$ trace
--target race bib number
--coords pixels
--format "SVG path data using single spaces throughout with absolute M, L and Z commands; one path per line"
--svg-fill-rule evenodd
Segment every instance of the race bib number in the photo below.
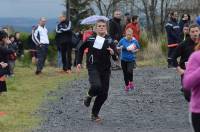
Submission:
M 93 47 L 100 50 L 103 48 L 103 45 L 105 41 L 105 38 L 98 36 L 97 36 L 94 43 Z

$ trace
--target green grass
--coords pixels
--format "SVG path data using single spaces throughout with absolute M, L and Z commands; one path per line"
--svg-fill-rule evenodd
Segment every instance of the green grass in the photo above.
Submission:
M 40 107 L 45 100 L 56 98 L 52 97 L 47 97 L 47 93 L 51 91 L 57 90 L 59 82 L 60 83 L 65 82 L 73 80 L 77 78 L 77 76 L 75 73 L 71 75 L 57 73 L 55 68 L 50 67 L 46 67 L 43 74 L 39 76 L 35 76 L 34 73 L 35 68 L 33 67 L 29 68 L 23 67 L 18 66 L 15 70 L 15 77 L 7 79 L 7 83 L 8 91 L 5 95 L 1 95 L 0 98 L 0 112 L 6 112 L 6 116 L 0 116 L 0 132 L 27 132 L 34 128 L 38 126 L 38 125 L 42 119 L 43 118 L 35 115 L 37 114 L 34 114 Z M 81 76 L 85 75 L 85 74 L 84 70 Z
M 167 59 L 162 58 L 158 58 L 156 59 L 142 60 L 137 61 L 137 65 L 140 67 L 151 66 L 155 67 L 166 66 L 167 65 L 166 60 Z

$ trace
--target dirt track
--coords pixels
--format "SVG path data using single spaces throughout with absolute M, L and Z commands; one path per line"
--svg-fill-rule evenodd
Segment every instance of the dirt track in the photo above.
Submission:
M 65 84 L 60 86 L 60 90 L 54 93 L 50 93 L 50 96 L 57 96 L 59 100 L 46 102 L 39 112 L 45 119 L 39 128 L 32 131 L 37 132 L 191 132 L 191 130 L 188 119 L 188 104 L 184 99 L 180 91 L 180 79 L 172 69 L 146 67 L 148 68 L 139 68 L 134 71 L 134 81 L 136 84 L 136 89 L 126 94 L 123 89 L 124 82 L 123 81 L 122 71 L 113 71 L 112 74 L 109 95 L 108 99 L 102 109 L 100 115 L 103 119 L 103 124 L 97 124 L 90 121 L 90 116 L 91 108 L 84 107 L 83 100 L 89 86 L 87 78 L 73 82 L 69 85 Z

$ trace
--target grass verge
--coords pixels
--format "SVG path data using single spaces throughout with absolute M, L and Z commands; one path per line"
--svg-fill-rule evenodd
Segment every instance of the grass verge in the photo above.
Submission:
M 62 74 L 58 73 L 55 68 L 50 67 L 46 67 L 43 74 L 38 76 L 34 75 L 34 68 L 32 67 L 29 68 L 17 66 L 15 70 L 15 76 L 11 78 L 10 77 L 7 81 L 8 92 L 5 94 L 0 96 L 0 112 L 4 112 L 7 114 L 3 116 L 0 116 L 0 132 L 24 132 L 31 131 L 31 129 L 35 128 L 42 119 L 34 114 L 35 110 L 36 112 L 40 106 L 44 101 L 52 97 L 48 97 L 47 94 L 48 92 L 56 90 L 58 88 L 58 84 L 64 82 L 71 81 L 77 78 L 77 74 L 70 74 L 72 75 Z M 86 75 L 84 71 L 81 75 L 82 76 Z

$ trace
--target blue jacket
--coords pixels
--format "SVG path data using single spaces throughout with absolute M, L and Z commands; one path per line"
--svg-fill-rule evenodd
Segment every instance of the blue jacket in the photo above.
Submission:
M 123 47 L 121 53 L 121 58 L 120 56 L 121 60 L 126 61 L 130 61 L 128 62 L 133 61 L 137 60 L 136 59 L 136 53 L 134 53 L 130 51 L 127 50 L 127 47 L 133 44 L 134 45 L 137 47 L 138 50 L 140 47 L 140 46 L 137 40 L 134 38 L 131 40 L 130 41 L 128 40 L 124 37 L 125 38 L 122 38 L 119 42 L 118 47 L 124 46 Z
M 168 43 L 168 47 L 177 47 L 180 42 L 181 42 L 180 37 L 180 27 L 177 21 L 172 19 L 165 25 L 165 27 L 167 34 Z

